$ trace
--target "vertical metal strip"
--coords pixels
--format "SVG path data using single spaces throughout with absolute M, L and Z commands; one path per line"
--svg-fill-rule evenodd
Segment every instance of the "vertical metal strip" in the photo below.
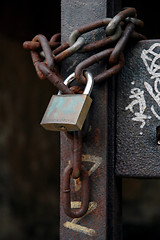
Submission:
M 107 183 L 108 189 L 107 187 L 108 193 L 107 191 L 108 196 L 107 203 L 107 238 L 105 239 L 114 240 L 121 240 L 122 238 L 122 200 L 121 202 L 122 194 L 122 179 L 115 176 L 115 172 L 116 152 L 116 120 L 117 122 L 116 115 L 116 97 L 117 77 L 115 76 L 109 81 L 108 82 L 108 144 L 107 175 Z M 116 14 L 121 10 L 122 2 L 122 0 L 108 0 L 107 3 L 107 15 L 108 17 L 112 17 Z
M 118 203 L 115 199 L 116 195 L 119 199 L 119 194 L 117 189 L 117 180 L 115 180 L 114 171 L 114 162 L 115 122 L 110 121 L 115 121 L 114 116 L 112 117 L 107 114 L 114 114 L 114 86 L 109 84 L 105 83 L 95 85 L 91 95 L 93 102 L 90 112 L 90 120 L 91 130 L 83 141 L 83 151 L 82 160 L 85 166 L 88 170 L 90 181 L 90 201 L 88 213 L 83 217 L 79 219 L 72 219 L 66 216 L 63 210 L 62 203 L 62 198 L 60 201 L 60 240 L 71 239 L 95 239 L 99 240 L 112 239 L 121 239 L 115 237 L 118 233 L 117 213 Z M 73 30 L 82 25 L 99 19 L 106 18 L 108 11 L 113 11 L 114 1 L 109 1 L 109 8 L 106 0 L 101 0 L 97 1 L 93 0 L 80 0 L 82 1 L 70 0 L 67 1 L 63 0 L 61 2 L 62 17 L 61 24 L 62 40 L 63 42 L 67 41 L 70 34 Z M 90 53 L 83 54 L 76 54 L 63 62 L 62 67 L 62 72 L 63 78 L 65 78 L 74 71 L 75 68 L 78 63 L 90 55 Z M 69 139 L 62 132 L 61 137 L 61 176 L 64 169 L 71 159 L 71 148 Z M 80 189 L 80 182 L 78 181 L 72 183 L 72 202 L 71 204 L 73 208 L 79 208 L 80 204 L 80 200 L 78 197 Z M 99 39 L 105 37 L 105 33 L 104 29 L 97 29 L 88 34 L 85 35 L 86 41 L 94 41 Z M 105 62 L 92 66 L 90 70 L 94 76 L 95 75 L 106 68 Z M 113 92 L 113 97 L 109 92 L 109 97 L 111 105 L 108 113 L 108 89 Z M 108 153 L 108 138 L 110 142 L 109 147 L 112 147 Z M 113 135 L 108 135 L 108 131 L 113 131 Z M 111 120 L 107 120 L 110 116 Z

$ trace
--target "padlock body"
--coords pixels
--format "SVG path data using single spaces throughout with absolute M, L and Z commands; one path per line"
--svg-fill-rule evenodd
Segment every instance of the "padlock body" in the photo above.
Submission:
M 76 95 L 71 94 L 67 94 L 65 95 L 53 95 L 50 101 L 45 113 L 41 122 L 41 124 L 46 130 L 57 131 L 78 131 L 82 129 L 83 124 L 85 120 L 91 104 L 92 100 L 89 95 L 81 94 L 74 94 Z

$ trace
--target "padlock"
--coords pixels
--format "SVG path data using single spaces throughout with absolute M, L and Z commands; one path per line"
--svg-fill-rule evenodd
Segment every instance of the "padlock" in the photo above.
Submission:
M 87 81 L 83 94 L 67 94 L 63 95 L 59 90 L 58 95 L 53 95 L 50 101 L 45 113 L 41 122 L 41 124 L 46 130 L 57 131 L 78 131 L 82 129 L 83 125 L 88 113 L 92 100 L 89 96 L 92 90 L 94 81 L 92 76 L 90 72 L 86 71 L 84 73 L 86 77 Z M 64 84 L 68 86 L 74 79 L 75 81 L 75 73 L 72 73 L 64 82 Z

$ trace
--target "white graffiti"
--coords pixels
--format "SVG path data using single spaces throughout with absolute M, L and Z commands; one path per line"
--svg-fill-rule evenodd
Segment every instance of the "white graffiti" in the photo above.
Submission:
M 146 50 L 146 49 L 142 50 L 141 57 L 145 65 L 148 72 L 151 76 L 150 78 L 150 82 L 144 81 L 144 86 L 147 91 L 151 97 L 152 97 L 156 104 L 160 107 L 160 43 L 154 43 L 150 48 Z M 140 127 L 141 129 L 145 126 L 146 122 L 146 120 L 148 120 L 152 118 L 152 116 L 148 115 L 145 114 L 145 109 L 146 111 L 147 106 L 144 94 L 144 90 L 142 90 L 139 88 L 132 88 L 131 90 L 131 94 L 129 98 L 134 100 L 124 109 L 126 110 L 130 110 L 134 115 L 135 116 L 131 119 L 134 121 L 140 122 L 141 123 Z M 155 111 L 155 107 L 152 105 L 150 108 L 152 114 L 159 120 L 160 120 L 160 115 Z M 135 82 L 131 82 L 132 85 L 135 85 Z M 142 134 L 142 132 L 139 133 Z
M 140 128 L 143 128 L 145 125 L 145 120 L 150 119 L 151 119 L 151 116 L 148 116 L 144 114 L 146 107 L 146 102 L 144 96 L 144 91 L 143 91 L 138 88 L 134 88 L 130 90 L 132 95 L 128 98 L 130 98 L 134 100 L 124 109 L 126 110 L 130 110 L 133 114 L 134 112 L 135 117 L 132 118 L 133 121 L 137 121 L 141 122 L 141 124 Z M 134 111 L 134 109 L 134 108 L 137 104 L 138 106 L 138 108 L 135 108 L 136 109 L 138 109 Z
M 160 66 L 159 62 L 160 58 L 160 44 L 158 43 L 156 43 L 152 45 L 148 50 L 144 49 L 141 54 L 141 57 L 148 71 L 151 76 L 151 79 L 155 78 L 160 77 Z

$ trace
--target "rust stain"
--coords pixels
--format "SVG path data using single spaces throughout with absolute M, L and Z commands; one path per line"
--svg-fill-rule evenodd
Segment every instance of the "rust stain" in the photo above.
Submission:
M 78 179 L 74 179 L 75 189 L 76 192 L 80 190 L 81 188 L 81 182 L 79 177 Z
M 95 128 L 94 131 L 94 142 L 96 147 L 98 147 L 100 144 L 100 140 L 99 142 L 100 136 L 100 129 L 99 128 Z

